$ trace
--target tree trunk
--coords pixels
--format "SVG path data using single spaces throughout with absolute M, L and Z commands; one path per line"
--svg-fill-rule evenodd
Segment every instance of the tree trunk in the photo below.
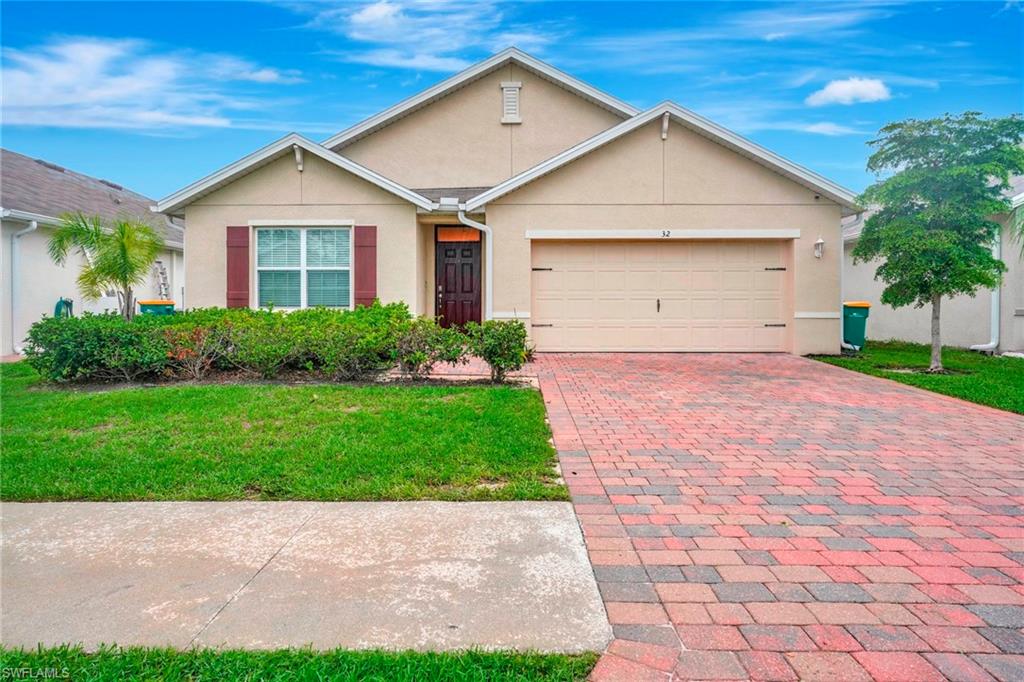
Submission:
M 940 318 L 941 304 L 941 295 L 937 294 L 933 294 L 932 299 L 931 332 L 931 355 L 929 372 L 939 372 L 943 371 L 941 352 Z
M 134 300 L 132 288 L 127 288 L 123 290 L 122 299 L 122 314 L 125 319 L 131 321 L 134 316 Z

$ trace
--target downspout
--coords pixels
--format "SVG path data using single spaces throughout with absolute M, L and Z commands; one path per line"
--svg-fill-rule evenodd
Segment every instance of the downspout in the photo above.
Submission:
M 18 240 L 25 235 L 38 229 L 38 223 L 34 220 L 30 220 L 27 227 L 14 233 L 11 238 L 11 299 L 10 303 L 11 323 L 11 346 L 13 352 L 20 352 L 19 340 L 15 331 L 16 325 L 17 302 L 19 299 L 18 285 L 19 281 L 18 252 Z
M 484 320 L 488 320 L 492 319 L 493 308 L 492 304 L 493 280 L 493 241 L 491 228 L 485 224 L 471 219 L 466 216 L 464 211 L 460 208 L 457 213 L 458 219 L 462 224 L 482 232 L 485 234 L 485 301 Z
M 1001 285 L 997 285 L 991 292 L 990 333 L 990 341 L 987 343 L 969 346 L 970 350 L 986 353 L 993 353 L 998 349 L 1000 342 L 1001 292 Z M 1001 260 L 1001 246 L 1002 234 L 998 234 L 992 248 L 992 255 L 994 259 Z

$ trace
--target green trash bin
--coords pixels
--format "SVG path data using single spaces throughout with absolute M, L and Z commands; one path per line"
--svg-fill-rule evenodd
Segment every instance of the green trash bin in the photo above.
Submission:
M 174 312 L 174 306 L 175 304 L 173 300 L 139 300 L 140 312 L 147 315 L 172 315 Z
M 870 303 L 865 301 L 848 301 L 843 304 L 843 342 L 859 349 L 864 347 L 866 339 L 866 323 L 869 315 Z

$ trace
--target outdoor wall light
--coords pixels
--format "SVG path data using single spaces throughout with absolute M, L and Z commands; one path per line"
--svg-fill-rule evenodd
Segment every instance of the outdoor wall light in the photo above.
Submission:
M 819 259 L 823 257 L 824 248 L 825 242 L 823 238 L 819 237 L 814 244 L 814 256 Z

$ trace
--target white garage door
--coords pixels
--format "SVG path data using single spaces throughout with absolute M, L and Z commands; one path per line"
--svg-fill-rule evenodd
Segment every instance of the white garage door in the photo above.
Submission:
M 539 351 L 783 351 L 786 345 L 785 260 L 782 241 L 650 241 L 534 241 L 532 247 L 532 338 Z

